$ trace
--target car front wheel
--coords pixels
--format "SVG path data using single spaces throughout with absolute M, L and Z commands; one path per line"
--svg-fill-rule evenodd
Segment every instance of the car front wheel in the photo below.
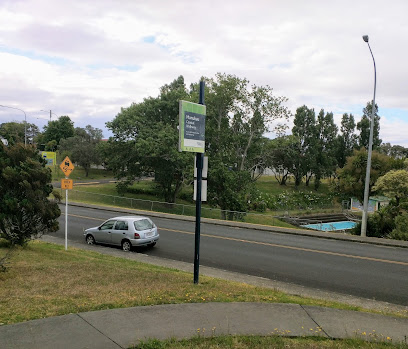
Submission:
M 86 241 L 88 245 L 95 245 L 95 240 L 93 236 L 92 235 L 88 235 L 86 238 Z
M 122 250 L 126 252 L 132 251 L 131 250 L 132 246 L 130 242 L 127 240 L 126 240 L 122 242 Z

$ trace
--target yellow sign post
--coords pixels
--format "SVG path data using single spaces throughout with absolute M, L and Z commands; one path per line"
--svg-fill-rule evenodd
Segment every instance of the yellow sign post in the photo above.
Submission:
M 67 245 L 68 245 L 67 241 L 68 231 L 68 190 L 73 188 L 73 181 L 69 179 L 68 178 L 71 173 L 75 167 L 71 161 L 68 156 L 67 156 L 60 165 L 61 170 L 63 171 L 66 177 L 66 179 L 62 179 L 61 182 L 61 189 L 65 189 L 66 191 L 66 201 L 65 199 L 66 204 L 65 213 L 65 250 L 67 250 Z

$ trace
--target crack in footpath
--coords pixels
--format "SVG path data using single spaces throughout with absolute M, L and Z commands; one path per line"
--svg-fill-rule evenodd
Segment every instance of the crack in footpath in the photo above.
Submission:
M 81 319 L 87 323 L 87 324 L 93 328 L 102 335 L 107 338 L 116 345 L 119 347 L 117 348 L 125 349 L 115 341 L 104 333 L 99 330 L 98 328 L 93 325 L 79 314 L 77 313 L 76 315 Z
M 318 328 L 322 330 L 322 331 L 325 335 L 327 338 L 334 339 L 334 338 L 329 335 L 320 324 L 315 321 L 315 320 L 302 305 L 299 304 L 300 306 L 305 312 L 310 319 L 316 324 Z

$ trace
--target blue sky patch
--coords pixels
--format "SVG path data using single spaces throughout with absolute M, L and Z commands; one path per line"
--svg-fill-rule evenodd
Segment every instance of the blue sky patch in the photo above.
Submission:
M 29 51 L 11 48 L 5 47 L 0 46 L 0 52 L 2 52 L 11 54 L 26 57 L 35 60 L 39 60 L 48 63 L 56 65 L 63 66 L 68 65 L 69 61 L 63 58 L 55 56 L 50 56 L 46 55 L 38 54 L 32 51 Z
M 94 70 L 107 69 L 116 69 L 125 71 L 134 72 L 139 71 L 141 68 L 141 66 L 137 65 L 118 65 L 110 64 L 94 63 L 96 64 L 91 64 L 87 65 L 87 67 Z
M 156 37 L 154 36 L 147 36 L 142 38 L 143 42 L 148 43 L 154 43 L 156 41 Z

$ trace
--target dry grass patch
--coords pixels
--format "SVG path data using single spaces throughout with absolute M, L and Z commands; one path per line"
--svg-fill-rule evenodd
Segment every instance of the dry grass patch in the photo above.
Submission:
M 67 252 L 62 246 L 35 241 L 31 243 L 24 249 L 19 249 L 12 257 L 10 271 L 0 274 L 0 324 L 7 324 L 58 315 L 104 309 L 163 304 L 210 302 L 270 302 L 303 304 L 360 310 L 356 308 L 326 301 L 322 301 L 287 295 L 281 292 L 202 276 L 198 285 L 193 284 L 191 274 L 92 252 L 70 248 Z M 0 246 L 0 257 L 6 250 Z

